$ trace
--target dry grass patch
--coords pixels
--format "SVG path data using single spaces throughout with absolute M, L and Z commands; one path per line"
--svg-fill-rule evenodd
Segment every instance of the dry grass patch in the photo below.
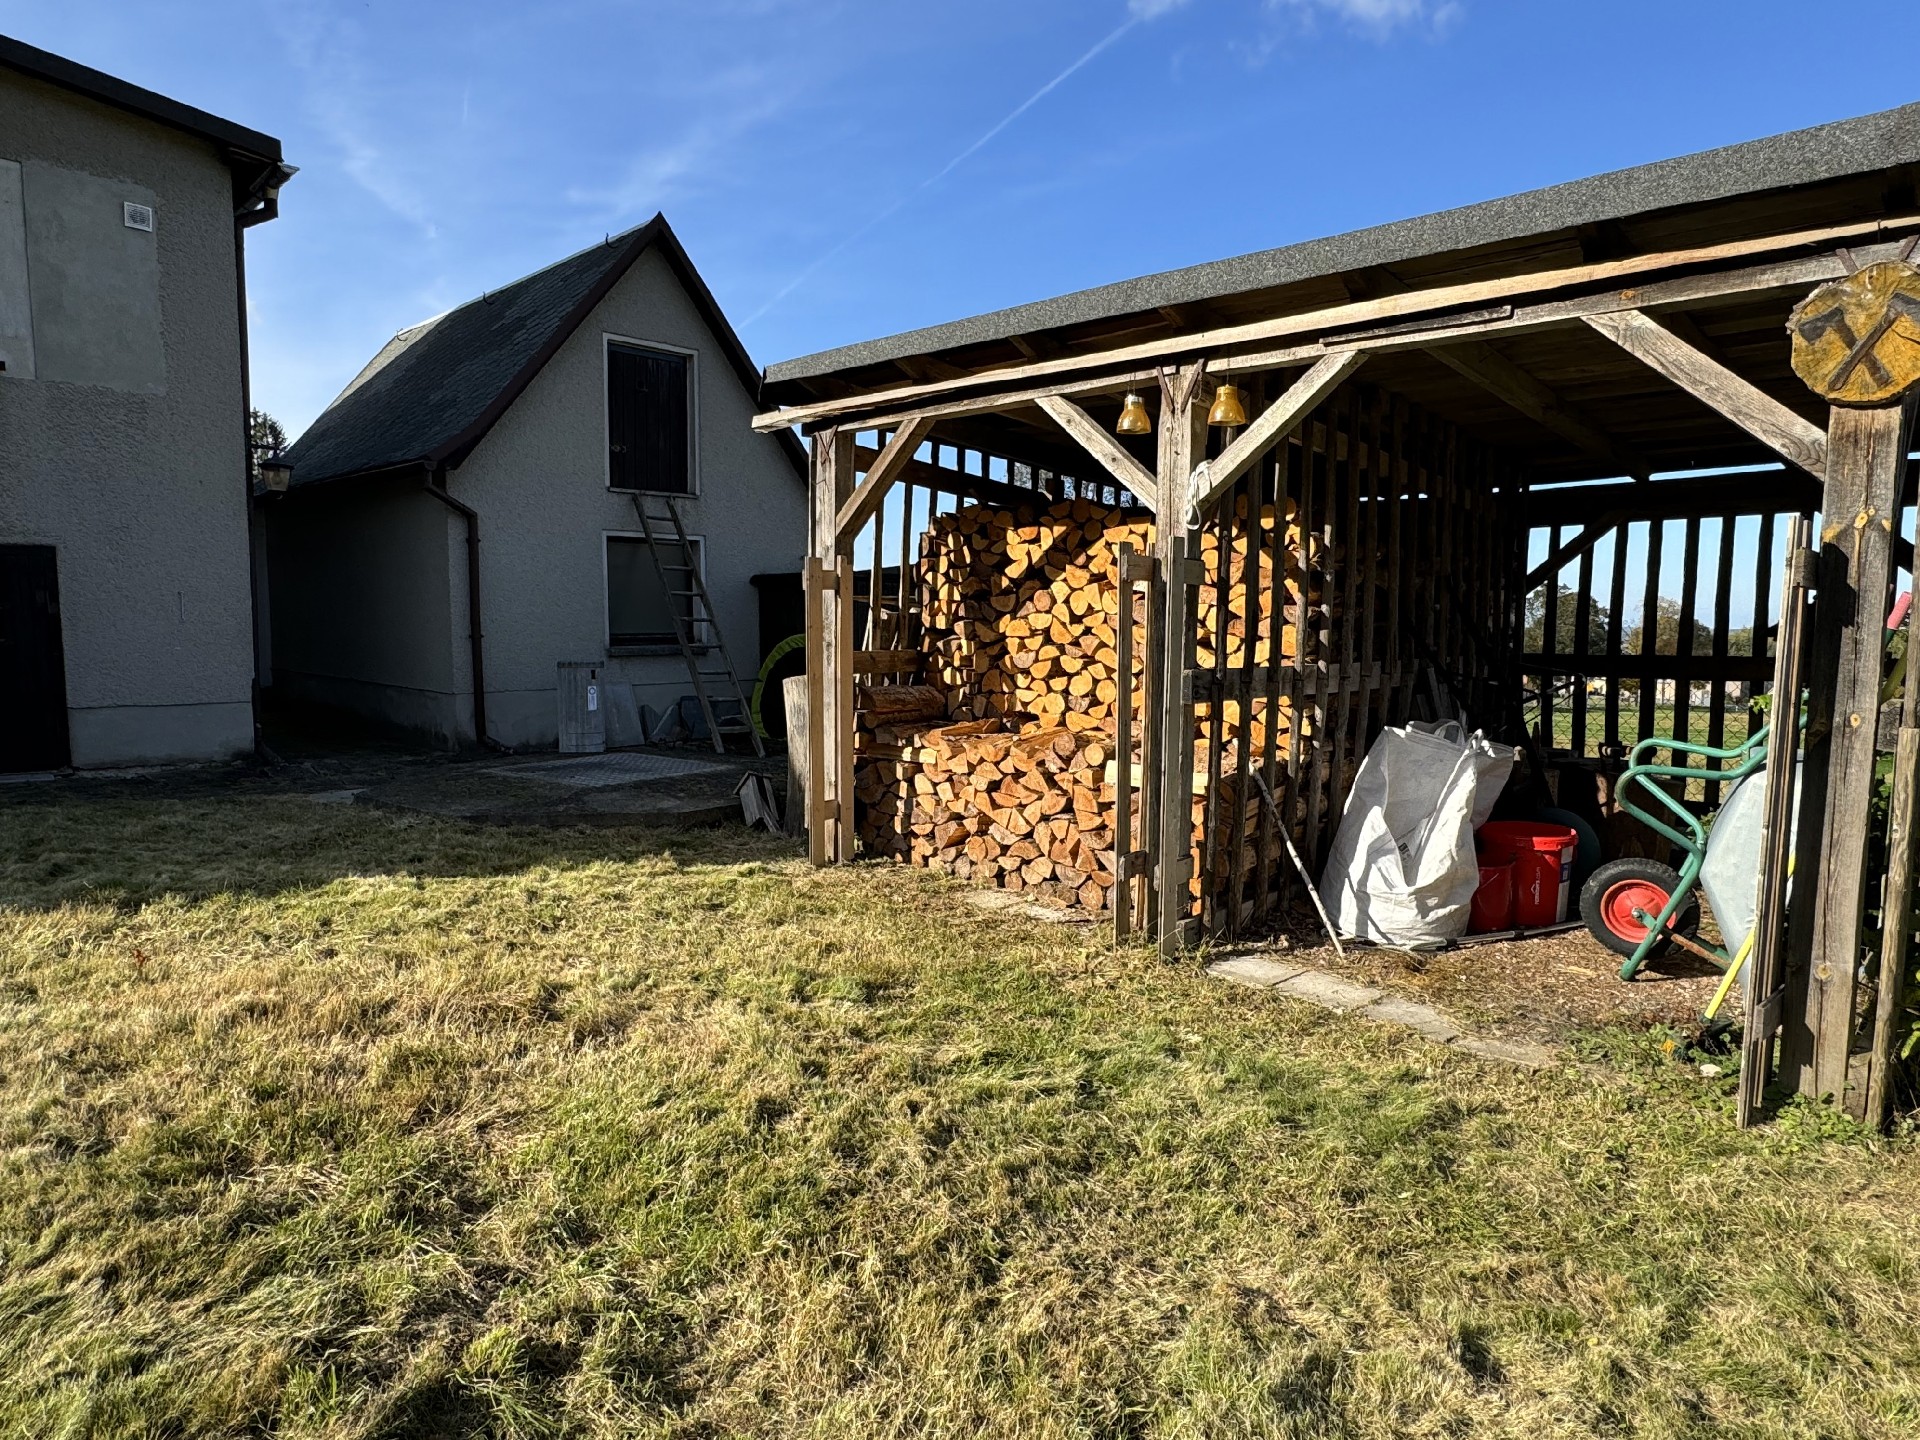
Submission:
M 981 916 L 927 875 L 878 867 L 811 873 L 778 841 L 725 832 L 649 835 L 483 829 L 243 790 L 222 798 L 40 792 L 0 806 L 0 1327 L 0 1432 L 23 1435 L 1257 1435 L 1261 1436 L 1910 1435 L 1920 1424 L 1920 1156 L 1906 1140 L 1874 1147 L 1798 1118 L 1768 1134 L 1734 1133 L 1723 1089 L 1622 1046 L 1617 1074 L 1525 1076 L 1099 946 L 1090 934 Z

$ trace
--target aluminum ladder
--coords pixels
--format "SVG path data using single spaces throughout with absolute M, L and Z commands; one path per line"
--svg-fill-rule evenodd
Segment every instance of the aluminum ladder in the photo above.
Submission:
M 750 715 L 748 698 L 733 665 L 703 577 L 672 495 L 633 495 L 633 502 L 655 571 L 666 597 L 676 639 L 716 752 L 725 754 L 727 736 L 744 735 L 750 739 L 756 755 L 765 756 L 764 742 Z M 717 714 L 710 685 L 725 682 L 718 698 L 733 697 L 737 718 L 722 721 Z M 709 661 L 718 656 L 718 667 L 701 665 L 703 654 Z M 650 511 L 651 504 L 663 506 L 663 514 Z M 688 601 L 684 615 L 678 601 Z M 705 625 L 705 640 L 700 639 L 700 627 Z M 671 545 L 671 558 L 662 550 Z

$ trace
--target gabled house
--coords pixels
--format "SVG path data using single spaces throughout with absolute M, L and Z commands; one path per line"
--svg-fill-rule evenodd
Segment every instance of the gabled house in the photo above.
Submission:
M 794 436 L 753 433 L 758 372 L 663 217 L 397 334 L 290 448 L 287 491 L 264 499 L 274 697 L 343 709 L 457 744 L 534 748 L 556 742 L 558 663 L 603 660 L 608 684 L 631 684 L 637 702 L 664 712 L 691 689 L 670 608 L 690 603 L 661 585 L 636 512 L 637 497 L 674 495 L 726 642 L 749 684 L 760 653 L 754 574 L 797 571 L 806 539 L 805 451 Z
M 252 751 L 254 650 L 249 566 L 246 339 L 242 244 L 247 227 L 276 217 L 278 189 L 292 173 L 276 139 L 11 39 L 0 37 L 0 773 L 221 760 Z

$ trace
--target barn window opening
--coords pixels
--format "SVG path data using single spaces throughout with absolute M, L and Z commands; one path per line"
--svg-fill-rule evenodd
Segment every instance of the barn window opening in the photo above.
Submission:
M 690 434 L 691 362 L 688 356 L 609 341 L 607 354 L 609 483 L 611 489 L 688 495 L 692 488 Z
M 606 540 L 606 567 L 608 643 L 614 650 L 677 645 L 674 615 L 693 627 L 692 641 L 704 643 L 693 619 L 692 578 L 681 569 L 683 557 L 677 545 L 668 544 L 659 551 L 667 583 L 663 585 L 646 540 L 638 537 L 609 536 Z M 693 565 L 704 567 L 704 542 L 689 538 Z

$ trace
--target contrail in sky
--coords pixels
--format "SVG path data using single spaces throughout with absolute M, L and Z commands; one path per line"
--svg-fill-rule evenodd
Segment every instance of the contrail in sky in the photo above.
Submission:
M 742 323 L 750 325 L 770 311 L 821 268 L 903 208 L 910 201 L 931 188 L 993 140 L 1032 107 L 1157 11 L 1150 7 L 1147 16 L 1136 13 L 1065 68 L 934 173 L 850 233 L 807 266 Z

